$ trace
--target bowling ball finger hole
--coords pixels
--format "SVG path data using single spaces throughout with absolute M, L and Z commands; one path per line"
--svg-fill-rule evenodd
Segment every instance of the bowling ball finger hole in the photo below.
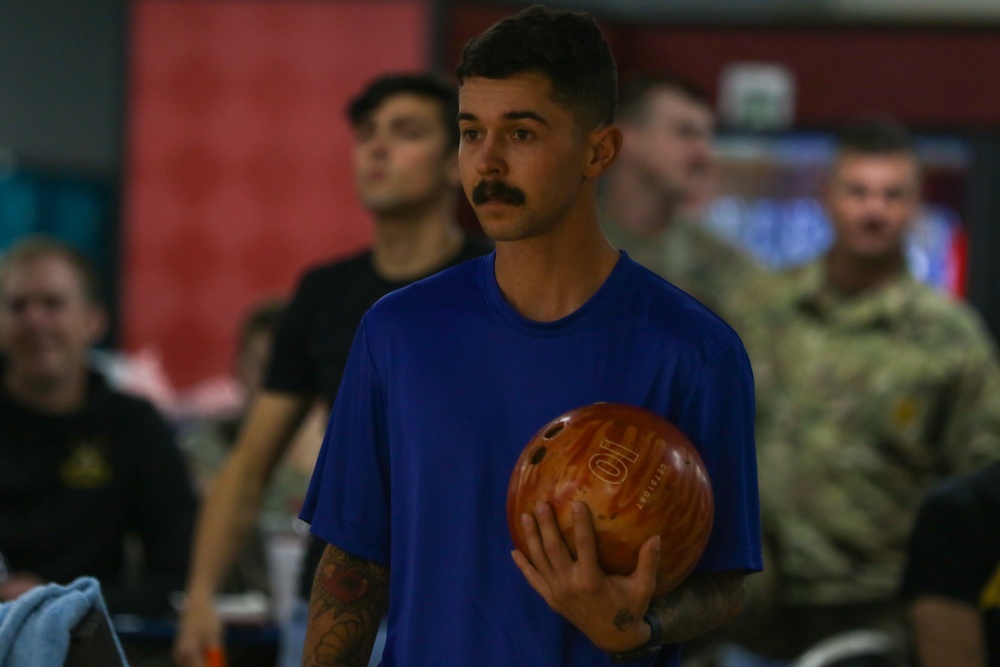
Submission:
M 551 439 L 557 435 L 563 430 L 565 425 L 560 423 L 554 425 L 550 428 L 544 433 L 544 439 Z
M 530 460 L 531 465 L 536 465 L 541 462 L 547 453 L 547 449 L 544 447 L 539 447 L 532 456 Z

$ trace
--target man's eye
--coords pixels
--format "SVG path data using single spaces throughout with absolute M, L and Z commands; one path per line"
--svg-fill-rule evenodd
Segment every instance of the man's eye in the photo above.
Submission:
M 463 140 L 469 141 L 473 141 L 479 138 L 479 134 L 478 130 L 473 129 L 464 129 L 461 135 Z
M 519 140 L 525 140 L 529 139 L 532 135 L 530 131 L 523 129 L 519 129 L 514 131 L 514 137 Z
M 399 132 L 400 136 L 405 139 L 419 139 L 424 137 L 427 133 L 425 128 L 413 127 L 411 128 L 402 128 Z

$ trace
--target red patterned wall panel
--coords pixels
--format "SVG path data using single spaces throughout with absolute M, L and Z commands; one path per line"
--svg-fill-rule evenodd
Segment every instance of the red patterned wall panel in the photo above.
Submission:
M 428 3 L 423 1 L 187 0 L 137 0 L 131 3 L 121 304 L 123 346 L 128 350 L 151 349 L 159 353 L 173 386 L 182 388 L 230 370 L 236 329 L 246 309 L 262 297 L 289 293 L 304 266 L 358 249 L 370 241 L 370 221 L 356 200 L 350 168 L 350 129 L 342 113 L 349 98 L 372 77 L 390 71 L 414 70 L 427 66 Z

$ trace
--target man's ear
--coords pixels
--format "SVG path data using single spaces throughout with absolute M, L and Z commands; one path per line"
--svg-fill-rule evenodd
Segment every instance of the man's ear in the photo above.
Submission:
M 589 178 L 597 178 L 609 169 L 618 157 L 622 144 L 622 130 L 616 125 L 610 124 L 594 130 L 588 136 L 588 161 L 584 169 L 584 177 Z

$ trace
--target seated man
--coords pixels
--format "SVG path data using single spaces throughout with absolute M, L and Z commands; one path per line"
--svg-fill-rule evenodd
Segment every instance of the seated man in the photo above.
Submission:
M 107 322 L 95 276 L 86 260 L 68 246 L 41 237 L 15 243 L 0 261 L 0 551 L 10 573 L 0 584 L 0 601 L 13 600 L 32 587 L 47 582 L 67 583 L 84 574 L 99 579 L 110 613 L 160 614 L 169 611 L 168 593 L 181 589 L 187 565 L 195 502 L 182 459 L 166 423 L 149 403 L 111 391 L 101 376 L 87 368 L 88 349 L 103 336 Z M 126 538 L 135 535 L 141 548 L 142 573 L 130 572 Z

